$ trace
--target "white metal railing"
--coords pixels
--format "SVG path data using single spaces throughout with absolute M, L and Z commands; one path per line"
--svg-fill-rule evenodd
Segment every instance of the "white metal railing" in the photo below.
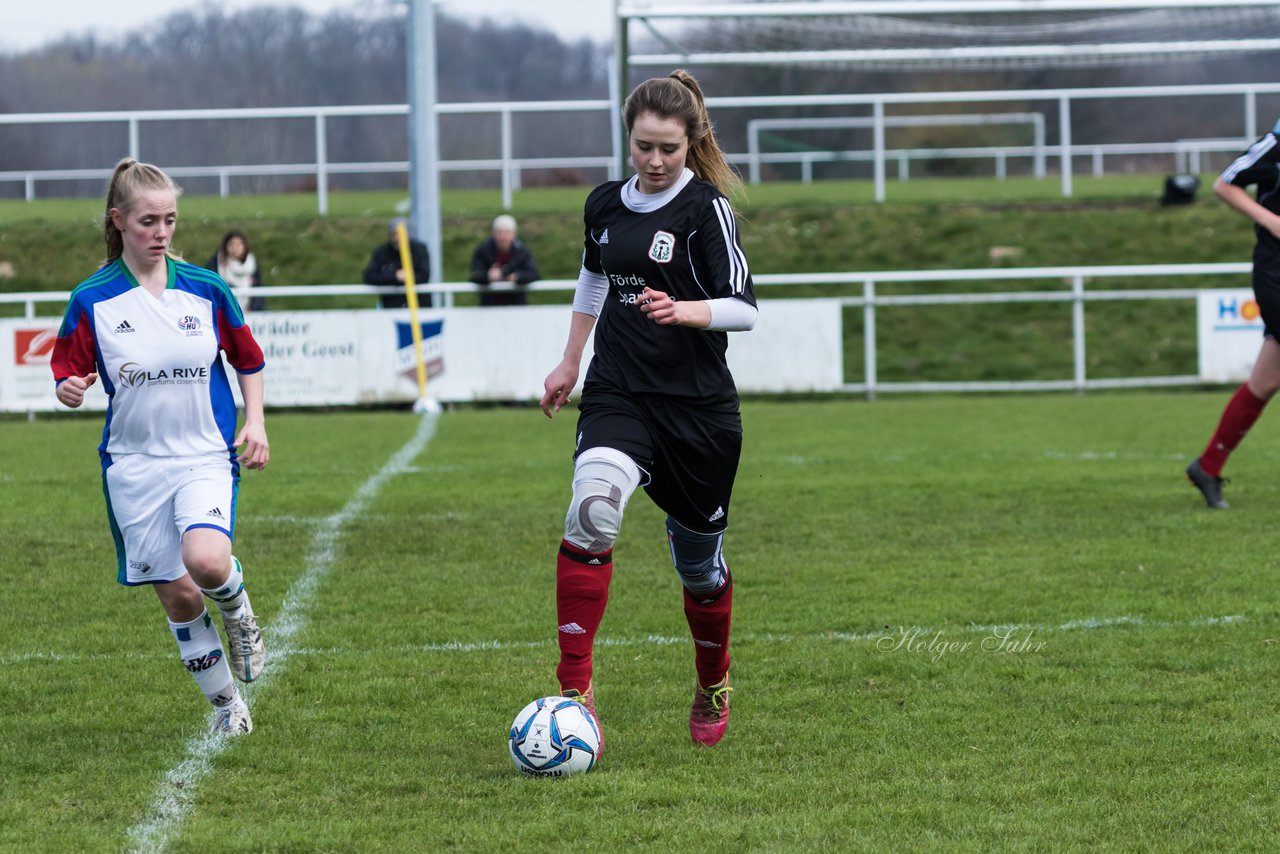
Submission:
M 1073 161 L 1080 156 L 1092 157 L 1094 175 L 1101 173 L 1104 154 L 1171 154 L 1198 159 L 1203 152 L 1235 150 L 1258 135 L 1257 100 L 1260 95 L 1280 94 L 1280 82 L 1170 86 L 856 94 L 711 97 L 707 102 L 723 127 L 725 111 L 761 111 L 843 107 L 869 110 L 872 139 L 869 151 L 758 155 L 753 159 L 751 152 L 732 155 L 735 164 L 749 167 L 755 162 L 811 164 L 823 159 L 869 160 L 873 166 L 876 201 L 885 200 L 886 161 L 898 158 L 900 179 L 906 180 L 908 160 L 918 157 L 990 157 L 996 161 L 997 175 L 1002 175 L 1007 157 L 1036 155 L 1024 147 L 889 150 L 884 131 L 901 117 L 886 114 L 886 108 L 914 105 L 943 105 L 1056 102 L 1058 141 L 1041 150 L 1057 158 L 1062 196 L 1072 196 Z M 307 174 L 316 178 L 318 212 L 328 212 L 328 179 L 333 174 L 408 172 L 408 161 L 333 163 L 327 157 L 327 123 L 339 117 L 408 116 L 407 104 L 362 106 L 0 114 L 0 125 L 99 123 L 124 125 L 128 154 L 137 157 L 142 153 L 142 126 L 155 122 L 202 120 L 218 121 L 283 118 L 310 119 L 314 126 L 314 159 L 303 163 L 183 167 L 171 169 L 176 176 L 217 176 L 222 193 L 228 193 L 231 176 Z M 1226 140 L 1191 139 L 1200 131 L 1199 116 L 1188 110 L 1179 142 L 1095 143 L 1073 142 L 1072 105 L 1080 101 L 1190 97 L 1240 97 L 1243 109 L 1239 137 Z M 450 171 L 499 171 L 504 207 L 509 207 L 522 170 L 563 166 L 603 168 L 615 179 L 621 173 L 615 150 L 578 158 L 515 158 L 512 119 L 516 114 L 582 112 L 611 116 L 610 100 L 439 103 L 438 115 L 497 115 L 500 119 L 499 158 L 442 161 L 439 168 Z M 35 199 L 37 182 L 108 177 L 109 169 L 0 170 L 0 182 L 23 184 L 26 199 Z M 615 131 L 598 134 L 603 145 L 618 146 Z
M 863 309 L 864 377 L 861 383 L 844 383 L 841 390 L 865 394 L 870 399 L 882 392 L 977 392 L 1073 390 L 1080 393 L 1093 389 L 1193 385 L 1203 382 L 1197 375 L 1177 375 L 1088 379 L 1086 370 L 1085 303 L 1099 301 L 1196 299 L 1199 288 L 1133 289 L 1088 291 L 1086 285 L 1090 279 L 1198 276 L 1238 276 L 1250 273 L 1251 263 L 1232 263 L 1091 266 L 813 274 L 783 274 L 753 277 L 758 285 L 862 285 L 862 297 L 841 297 L 841 303 Z M 876 307 L 884 306 L 1024 303 L 1070 302 L 1072 309 L 1073 377 L 1061 380 L 920 382 L 881 382 L 877 377 Z M 1071 290 L 976 293 L 877 295 L 877 284 L 893 282 L 1025 281 L 1030 280 L 1057 280 L 1069 282 Z
M 906 128 L 976 125 L 980 126 L 1001 125 L 1031 125 L 1033 133 L 1033 174 L 1037 179 L 1045 176 L 1045 119 L 1042 113 L 1022 113 L 998 113 L 891 116 L 884 119 L 885 127 Z M 752 119 L 747 122 L 747 137 L 748 151 L 746 157 L 749 169 L 749 181 L 754 184 L 761 183 L 761 159 L 760 132 L 770 130 L 832 129 L 869 129 L 874 127 L 874 119 L 870 117 L 795 118 Z M 899 180 L 905 180 L 909 154 L 905 152 L 888 152 L 900 158 Z M 805 162 L 807 169 L 803 181 L 808 184 L 812 179 L 810 162 Z M 997 149 L 1000 153 L 998 172 L 1002 173 L 1004 149 Z M 742 161 L 739 155 L 734 162 Z
M 229 177 L 239 176 L 314 174 L 317 186 L 317 204 L 320 215 L 328 213 L 328 178 L 329 174 L 408 173 L 408 161 L 365 163 L 329 163 L 327 154 L 328 123 L 332 118 L 409 116 L 408 104 L 220 109 L 98 111 L 0 114 L 0 125 L 96 123 L 124 124 L 127 132 L 127 150 L 129 157 L 140 158 L 142 124 L 177 121 L 216 121 L 282 119 L 310 119 L 313 124 L 314 161 L 305 163 L 191 167 L 165 167 L 175 177 L 218 177 L 221 195 L 229 194 Z M 612 102 L 603 100 L 458 103 L 437 105 L 438 115 L 495 114 L 500 118 L 500 160 L 441 162 L 440 169 L 456 171 L 500 170 L 505 208 L 511 208 L 512 180 L 524 159 L 513 158 L 512 115 L 533 113 L 610 111 Z M 109 178 L 111 169 L 84 169 L 76 170 L 0 170 L 0 182 L 22 181 L 26 200 L 34 200 L 37 180 L 68 180 Z M 584 159 L 616 172 L 616 160 L 606 155 L 594 158 L 538 158 L 538 168 L 556 168 L 561 165 L 585 166 Z
M 800 183 L 814 183 L 814 165 L 847 162 L 874 163 L 882 155 L 886 164 L 896 163 L 896 178 L 900 183 L 910 180 L 911 163 L 935 159 L 992 160 L 992 175 L 999 180 L 1006 179 L 1010 160 L 1029 160 L 1033 177 L 1045 178 L 1044 160 L 1062 155 L 1059 145 L 975 146 L 968 147 L 885 149 L 882 154 L 864 150 L 817 150 L 794 152 L 732 153 L 727 158 L 749 177 L 749 184 L 763 183 L 762 167 L 768 165 L 798 165 Z M 1104 157 L 1171 155 L 1170 168 L 1178 172 L 1202 173 L 1203 154 L 1234 154 L 1243 150 L 1252 139 L 1241 138 L 1185 140 L 1169 143 L 1147 143 L 1075 145 L 1071 158 L 1087 158 L 1093 178 L 1106 175 Z M 263 176 L 365 174 L 409 174 L 409 161 L 380 162 L 351 162 L 225 165 L 165 167 L 174 178 L 217 178 L 220 198 L 231 197 L 231 178 Z M 443 161 L 438 166 L 444 172 L 501 172 L 504 209 L 511 209 L 513 192 L 522 189 L 525 171 L 562 168 L 601 169 L 610 181 L 618 179 L 616 157 L 513 158 L 506 160 L 496 158 Z M 0 182 L 22 182 L 26 201 L 36 200 L 36 182 L 110 179 L 111 168 L 68 170 L 23 170 L 0 173 Z M 327 191 L 319 208 L 322 214 L 328 210 Z
M 782 274 L 764 274 L 753 276 L 756 286 L 861 286 L 862 295 L 837 298 L 842 304 L 863 309 L 863 381 L 843 384 L 840 389 L 873 398 L 879 393 L 906 392 L 973 392 L 1070 390 L 1082 393 L 1091 389 L 1191 385 L 1203 382 L 1196 374 L 1089 379 L 1086 372 L 1085 304 L 1102 301 L 1195 299 L 1201 288 L 1182 288 L 1088 290 L 1088 281 L 1101 279 L 1199 276 L 1206 277 L 1237 277 L 1250 273 L 1250 263 L 1214 263 L 1206 264 L 1176 264 L 1018 268 Z M 876 320 L 878 307 L 923 305 L 1044 303 L 1071 303 L 1073 374 L 1070 379 L 1017 381 L 881 382 L 878 377 Z M 1007 291 L 980 293 L 924 293 L 879 295 L 876 286 L 887 283 L 1015 282 L 1057 280 L 1070 284 L 1068 289 L 1052 291 Z M 266 286 L 236 292 L 241 299 L 297 296 L 324 297 L 402 293 L 402 288 L 345 284 L 317 286 Z M 69 292 L 0 293 L 0 305 L 23 305 L 25 318 L 35 319 L 37 305 L 49 303 L 64 305 Z M 454 294 L 478 292 L 475 285 L 467 281 L 418 286 L 419 294 L 438 294 L 445 309 L 455 306 Z M 577 280 L 542 280 L 527 286 L 530 291 L 573 291 Z M 493 290 L 510 290 L 510 285 Z

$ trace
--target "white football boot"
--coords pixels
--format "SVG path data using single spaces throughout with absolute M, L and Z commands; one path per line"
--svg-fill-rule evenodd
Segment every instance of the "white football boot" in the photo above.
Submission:
M 231 618 L 227 612 L 222 612 L 223 625 L 227 636 L 227 651 L 231 669 L 237 678 L 246 683 L 254 681 L 262 674 L 265 661 L 265 649 L 261 633 L 247 595 L 245 592 L 242 612 L 239 618 Z
M 240 697 L 233 701 L 221 707 L 216 707 L 211 731 L 216 734 L 237 735 L 251 733 L 253 725 L 248 707 Z

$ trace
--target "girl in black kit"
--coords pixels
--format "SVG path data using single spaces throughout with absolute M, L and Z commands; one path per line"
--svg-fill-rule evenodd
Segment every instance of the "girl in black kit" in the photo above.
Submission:
M 1225 509 L 1229 506 L 1223 497 L 1224 478 L 1220 476 L 1229 456 L 1244 438 L 1280 387 L 1280 222 L 1280 121 L 1271 131 L 1262 136 L 1230 164 L 1214 183 L 1214 192 L 1230 206 L 1254 222 L 1256 241 L 1253 257 L 1252 286 L 1264 325 L 1264 337 L 1248 380 L 1238 388 L 1222 412 L 1217 426 L 1202 454 L 1187 466 L 1186 475 L 1212 509 Z M 1250 197 L 1247 188 L 1256 184 L 1257 198 Z
M 584 253 L 564 359 L 546 378 L 540 406 L 549 418 L 570 400 L 588 337 L 595 328 L 594 353 L 584 384 L 578 423 L 573 490 L 557 562 L 556 586 L 560 659 L 557 674 L 563 695 L 576 698 L 594 712 L 591 648 L 605 609 L 612 570 L 611 553 L 628 499 L 639 485 L 667 515 L 666 526 L 671 555 L 683 587 L 684 609 L 694 642 L 697 677 L 689 722 L 694 742 L 713 746 L 723 737 L 729 714 L 729 639 L 733 582 L 722 551 L 742 439 L 737 392 L 726 362 L 727 332 L 752 329 L 757 312 L 750 273 L 738 236 L 735 214 L 725 194 L 742 187 L 714 137 L 698 82 L 683 70 L 641 83 L 624 102 L 634 177 L 604 184 L 592 191 L 584 207 Z

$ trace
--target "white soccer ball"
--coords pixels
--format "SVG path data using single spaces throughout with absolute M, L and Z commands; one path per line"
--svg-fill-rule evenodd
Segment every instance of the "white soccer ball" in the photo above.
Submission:
M 560 696 L 549 696 L 532 701 L 518 713 L 511 726 L 509 736 L 509 751 L 515 765 L 523 774 L 541 777 L 562 777 L 590 771 L 599 759 L 601 742 L 599 726 L 594 716 L 579 702 Z

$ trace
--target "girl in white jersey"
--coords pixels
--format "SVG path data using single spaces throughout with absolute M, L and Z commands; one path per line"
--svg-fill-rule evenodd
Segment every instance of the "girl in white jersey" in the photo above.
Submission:
M 646 81 L 632 92 L 623 106 L 635 176 L 598 187 L 584 205 L 584 255 L 564 359 L 546 378 L 541 405 L 548 418 L 566 404 L 577 380 L 585 344 L 594 327 L 594 355 L 584 383 L 578 424 L 572 497 L 557 561 L 556 585 L 560 658 L 557 672 L 561 690 L 595 712 L 591 649 L 605 609 L 612 570 L 612 551 L 628 499 L 639 485 L 665 513 L 670 552 L 683 589 L 684 612 L 691 631 L 697 677 L 688 725 L 694 743 L 714 746 L 724 734 L 729 714 L 728 650 L 733 585 L 722 549 L 742 438 L 737 392 L 726 362 L 727 331 L 752 329 L 758 312 L 734 212 L 725 194 L 741 187 L 714 136 L 698 83 L 683 70 Z
M 68 407 L 80 407 L 87 389 L 100 379 L 110 400 L 100 450 L 109 521 L 117 550 L 117 581 L 127 586 L 152 585 L 165 611 L 183 663 L 214 707 L 213 731 L 230 735 L 252 730 L 251 717 L 231 674 L 248 683 L 260 675 L 265 659 L 262 637 L 244 588 L 241 564 L 231 553 L 240 463 L 257 470 L 268 465 L 269 447 L 263 418 L 263 356 L 228 286 L 214 272 L 183 263 L 170 254 L 180 188 L 159 168 L 127 159 L 116 165 L 106 198 L 106 265 L 72 291 L 51 359 L 58 400 Z M 243 427 L 236 432 L 236 410 L 220 352 L 235 370 L 246 410 Z M 217 604 L 227 636 L 225 647 L 205 607 L 206 597 Z

